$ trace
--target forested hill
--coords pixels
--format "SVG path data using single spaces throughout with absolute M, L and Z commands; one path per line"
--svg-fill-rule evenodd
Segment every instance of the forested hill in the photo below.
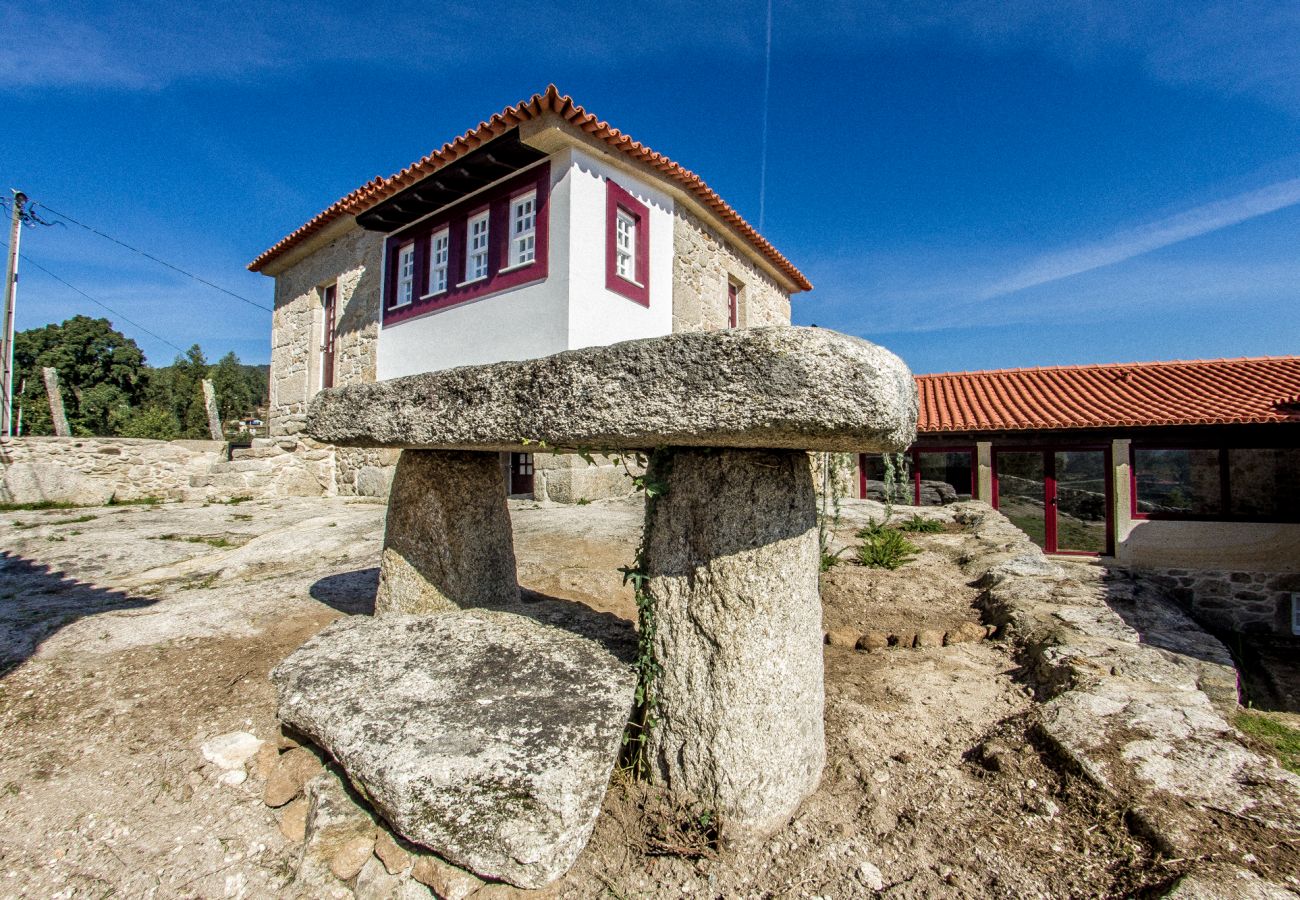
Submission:
M 267 404 L 269 366 L 242 364 L 233 352 L 210 364 L 197 343 L 167 366 L 151 367 L 134 340 L 113 329 L 111 321 L 79 316 L 14 335 L 14 415 L 22 414 L 22 435 L 48 435 L 53 433 L 49 405 L 41 373 L 42 367 L 53 367 L 59 372 L 66 415 L 74 435 L 142 437 L 165 439 L 209 437 L 201 380 L 212 378 L 223 423 L 251 417 Z

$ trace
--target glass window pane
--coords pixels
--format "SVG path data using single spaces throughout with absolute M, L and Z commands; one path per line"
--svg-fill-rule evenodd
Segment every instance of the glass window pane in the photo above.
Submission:
M 1010 521 L 1040 547 L 1045 547 L 1046 534 L 1045 481 L 1044 454 L 1040 451 L 996 451 L 995 463 L 997 483 L 998 508 Z
M 886 474 L 884 460 L 882 454 L 865 454 L 863 463 L 866 476 L 866 498 L 880 502 L 889 502 L 886 492 Z M 914 505 L 914 488 L 910 470 L 910 457 L 906 454 L 899 454 L 894 457 L 896 468 L 893 479 L 893 496 L 892 500 L 895 505 Z M 901 456 L 901 466 L 898 461 Z
M 921 482 L 921 505 L 940 505 L 971 499 L 971 454 L 967 452 L 927 452 L 918 453 Z
M 1141 514 L 1222 515 L 1219 451 L 1214 449 L 1166 449 L 1134 448 L 1133 455 L 1137 511 Z
M 1107 513 L 1105 452 L 1098 450 L 1058 451 L 1055 455 L 1055 467 L 1057 484 L 1057 549 L 1093 553 L 1104 553 L 1106 549 L 1106 521 Z
M 1284 520 L 1300 519 L 1300 448 L 1274 448 L 1269 449 L 1229 449 L 1228 454 L 1230 513 L 1235 516 Z

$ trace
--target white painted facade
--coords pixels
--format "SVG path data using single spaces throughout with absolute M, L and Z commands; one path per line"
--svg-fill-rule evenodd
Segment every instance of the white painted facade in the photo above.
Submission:
M 673 329 L 674 200 L 650 182 L 577 147 L 566 147 L 550 155 L 548 274 L 544 280 L 495 293 L 379 328 L 376 377 L 380 380 L 465 365 L 537 358 L 565 350 L 670 334 Z M 606 289 L 606 181 L 611 178 L 649 209 L 649 306 L 645 306 Z

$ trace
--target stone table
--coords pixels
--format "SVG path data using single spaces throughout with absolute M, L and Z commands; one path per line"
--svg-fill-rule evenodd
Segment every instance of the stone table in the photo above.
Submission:
M 321 391 L 312 404 L 307 425 L 312 438 L 340 445 L 403 449 L 390 496 L 377 613 L 433 613 L 461 608 L 510 606 L 519 596 L 499 452 L 547 449 L 653 452 L 648 476 L 667 488 L 647 509 L 644 564 L 655 631 L 653 650 L 662 672 L 653 686 L 656 705 L 648 746 L 651 775 L 671 790 L 700 798 L 720 813 L 733 835 L 763 835 L 778 830 L 818 783 L 825 758 L 816 500 L 808 452 L 902 451 L 914 439 L 917 409 L 913 375 L 895 355 L 868 342 L 820 328 L 772 327 L 674 335 L 560 353 L 543 359 L 467 367 Z

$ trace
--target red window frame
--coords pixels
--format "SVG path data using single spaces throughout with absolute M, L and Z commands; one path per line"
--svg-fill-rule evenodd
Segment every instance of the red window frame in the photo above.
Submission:
M 728 316 L 729 328 L 736 329 L 739 324 L 739 301 L 740 287 L 735 282 L 728 280 L 727 285 Z
M 1110 445 L 1085 443 L 1077 445 L 1031 445 L 1013 444 L 993 447 L 991 461 L 992 493 L 991 504 L 994 509 L 1000 509 L 1000 491 L 998 453 L 1042 453 L 1044 478 L 1044 552 L 1053 555 L 1090 557 L 1113 556 L 1115 551 L 1114 483 L 1112 454 Z M 1059 530 L 1058 511 L 1058 487 L 1055 456 L 1059 452 L 1101 452 L 1103 456 L 1105 517 L 1105 551 L 1100 553 L 1090 551 L 1064 550 L 1058 547 Z
M 936 447 L 928 446 L 921 448 L 914 447 L 906 451 L 910 458 L 913 493 L 912 505 L 920 507 L 921 483 L 919 460 L 921 453 L 941 453 L 968 454 L 971 459 L 971 480 L 969 493 L 972 498 L 977 496 L 978 476 L 978 455 L 977 448 L 969 445 L 945 446 Z M 866 460 L 869 455 L 880 455 L 861 453 L 859 457 L 859 499 L 867 499 L 867 487 Z
M 606 289 L 646 307 L 650 306 L 649 289 L 649 208 L 611 179 L 606 179 L 607 198 L 606 235 Z M 620 209 L 633 218 L 636 224 L 634 250 L 635 254 L 636 282 L 629 281 L 617 273 L 616 231 L 617 217 Z
M 1130 518 L 1139 521 L 1150 520 L 1234 522 L 1283 523 L 1300 523 L 1300 510 L 1289 516 L 1246 516 L 1232 513 L 1232 498 L 1229 451 L 1234 450 L 1247 450 L 1288 449 L 1269 445 L 1249 446 L 1205 445 L 1168 443 L 1143 443 L 1130 444 L 1129 464 Z M 1139 450 L 1189 450 L 1215 451 L 1218 455 L 1220 495 L 1220 512 L 1208 514 L 1165 512 L 1140 512 L 1138 507 L 1137 454 Z
M 383 316 L 383 326 L 390 325 L 546 279 L 548 272 L 550 166 L 545 162 L 482 193 L 473 195 L 433 216 L 389 236 L 386 241 Z M 512 199 L 536 190 L 535 229 L 535 258 L 531 263 L 503 271 L 508 266 L 510 229 L 509 214 Z M 489 210 L 488 276 L 465 284 L 465 266 L 468 240 L 467 221 L 485 209 Z M 430 238 L 444 227 L 448 228 L 448 288 L 437 294 L 427 294 L 430 265 Z M 397 276 L 397 258 L 401 247 L 412 240 L 414 244 L 414 287 L 412 303 L 395 307 Z

